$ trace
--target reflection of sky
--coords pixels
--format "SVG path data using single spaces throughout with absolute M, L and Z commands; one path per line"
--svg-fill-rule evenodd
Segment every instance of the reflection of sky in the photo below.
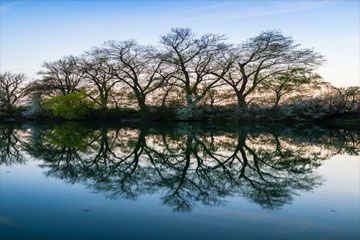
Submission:
M 245 199 L 236 197 L 228 198 L 225 205 L 216 207 L 206 207 L 198 204 L 191 213 L 173 213 L 171 208 L 162 204 L 157 194 L 140 196 L 136 201 L 122 199 L 114 200 L 105 199 L 102 194 L 95 194 L 80 184 L 65 184 L 63 180 L 50 177 L 44 177 L 44 170 L 38 167 L 39 161 L 28 161 L 26 165 L 19 165 L 12 167 L 0 167 L 0 239 L 16 233 L 19 238 L 27 238 L 33 234 L 45 238 L 58 239 L 68 239 L 69 236 L 86 239 L 99 238 L 106 239 L 123 237 L 130 238 L 182 239 L 186 238 L 197 239 L 218 239 L 219 235 L 226 239 L 239 239 L 239 235 L 245 239 L 271 237 L 278 239 L 289 239 L 289 234 L 294 239 L 322 238 L 339 239 L 348 239 L 355 236 L 359 222 L 359 158 L 354 156 L 338 155 L 329 160 L 323 161 L 323 165 L 316 170 L 325 180 L 324 184 L 310 192 L 301 192 L 300 196 L 296 196 L 292 204 L 283 206 L 280 210 L 262 210 L 258 205 L 250 203 Z
M 156 43 L 160 35 L 168 32 L 171 27 L 190 27 L 199 32 L 210 32 L 227 34 L 232 42 L 239 42 L 264 30 L 271 29 L 280 29 L 287 35 L 291 35 L 305 47 L 313 47 L 317 51 L 326 56 L 328 63 L 319 70 L 324 78 L 338 86 L 359 85 L 359 1 L 238 1 L 217 2 L 213 1 L 159 1 L 155 2 L 129 1 L 1 1 L 0 11 L 1 17 L 0 48 L 1 71 L 9 70 L 17 72 L 24 72 L 33 77 L 40 68 L 42 61 L 56 60 L 62 56 L 72 54 L 79 54 L 93 46 L 101 44 L 104 40 L 115 39 L 125 40 L 131 38 L 137 39 L 142 43 Z
M 323 175 L 328 176 L 327 182 L 326 187 L 327 185 L 327 191 L 331 190 L 335 192 L 337 191 L 341 191 L 345 194 L 347 194 L 358 197 L 360 200 L 360 156 L 335 155 L 329 160 L 320 168 L 318 172 Z

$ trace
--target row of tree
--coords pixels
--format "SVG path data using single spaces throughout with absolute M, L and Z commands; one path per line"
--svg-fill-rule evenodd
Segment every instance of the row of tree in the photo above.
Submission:
M 157 47 L 140 45 L 135 40 L 121 41 L 107 41 L 100 47 L 96 47 L 80 56 L 67 56 L 57 61 L 44 63 L 43 70 L 39 72 L 39 78 L 24 86 L 25 76 L 21 74 L 13 74 L 8 72 L 1 75 L 0 88 L 0 106 L 5 109 L 10 109 L 23 97 L 27 95 L 33 98 L 49 98 L 57 96 L 65 96 L 81 92 L 99 108 L 119 107 L 125 99 L 134 99 L 141 111 L 147 111 L 149 105 L 171 105 L 195 108 L 202 104 L 207 103 L 212 106 L 217 103 L 224 104 L 235 100 L 239 107 L 245 107 L 254 99 L 270 93 L 275 96 L 275 107 L 279 104 L 281 98 L 285 95 L 315 83 L 320 77 L 312 72 L 325 61 L 322 56 L 310 49 L 300 48 L 292 39 L 277 31 L 266 31 L 240 44 L 229 44 L 223 35 L 209 34 L 198 35 L 188 28 L 175 28 L 169 33 L 162 36 Z

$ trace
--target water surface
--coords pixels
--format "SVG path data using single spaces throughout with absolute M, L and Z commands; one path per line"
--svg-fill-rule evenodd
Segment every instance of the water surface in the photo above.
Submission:
M 360 235 L 360 195 L 359 174 L 360 132 L 340 129 L 327 129 L 314 126 L 227 126 L 196 124 L 156 125 L 152 124 L 92 125 L 71 122 L 52 126 L 36 125 L 0 125 L 0 239 L 358 239 Z

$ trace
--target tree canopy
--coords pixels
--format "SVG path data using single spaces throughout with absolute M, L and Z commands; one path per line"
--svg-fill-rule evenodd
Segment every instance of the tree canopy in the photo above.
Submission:
M 356 89 L 342 90 L 325 83 L 315 71 L 325 61 L 323 56 L 309 48 L 303 48 L 290 37 L 276 30 L 265 31 L 240 43 L 233 44 L 223 35 L 208 33 L 199 35 L 188 28 L 173 28 L 170 32 L 161 36 L 157 46 L 141 45 L 134 40 L 111 40 L 89 50 L 78 56 L 67 56 L 55 61 L 43 63 L 43 70 L 38 72 L 39 78 L 32 81 L 24 88 L 23 84 L 25 77 L 21 74 L 5 73 L 1 75 L 0 94 L 0 106 L 5 109 L 10 109 L 26 95 L 37 103 L 39 99 L 48 101 L 48 106 L 54 107 L 55 102 L 69 100 L 75 98 L 80 105 L 85 101 L 93 107 L 105 110 L 112 108 L 131 108 L 146 112 L 155 108 L 174 109 L 179 119 L 188 120 L 201 118 L 202 114 L 199 109 L 233 108 L 246 109 L 254 104 L 261 107 L 269 106 L 269 99 L 274 108 L 298 104 L 297 108 L 303 105 L 293 100 L 309 101 L 314 96 L 322 96 L 322 101 L 326 101 L 324 93 L 330 89 L 332 95 L 351 111 L 359 108 L 359 93 Z M 335 102 L 331 101 L 329 105 L 333 106 Z

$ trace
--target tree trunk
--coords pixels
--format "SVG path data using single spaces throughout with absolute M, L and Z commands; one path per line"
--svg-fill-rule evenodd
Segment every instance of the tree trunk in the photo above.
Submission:
M 108 98 L 107 99 L 108 94 L 104 91 L 99 89 L 100 91 L 100 108 L 104 110 L 108 109 L 107 108 Z
M 189 107 L 193 105 L 192 96 L 191 94 L 186 94 L 186 103 L 187 107 Z
M 138 104 L 140 108 L 140 111 L 144 112 L 148 111 L 148 108 L 146 104 L 145 103 L 146 99 L 146 95 L 143 95 L 140 94 L 136 95 L 137 97 Z
M 211 109 L 215 108 L 214 107 L 214 100 L 211 96 L 210 105 Z
M 276 99 L 275 103 L 273 108 L 278 108 L 279 103 L 279 99 Z
M 168 96 L 171 89 L 170 87 L 167 91 L 166 89 L 165 95 L 163 96 L 162 101 L 161 108 L 165 108 L 166 106 L 166 101 Z
M 245 99 L 245 98 L 242 94 L 238 93 L 237 94 L 238 106 L 241 107 L 247 107 L 247 105 Z
M 101 102 L 100 108 L 102 109 L 105 110 L 107 109 L 107 100 L 103 99 L 101 99 L 100 103 Z
M 10 100 L 6 102 L 5 105 L 5 110 L 9 112 L 10 113 L 14 112 L 13 111 L 13 106 L 10 102 Z
M 281 96 L 277 95 L 276 94 L 276 98 L 275 103 L 273 107 L 274 109 L 278 108 L 279 103 Z

